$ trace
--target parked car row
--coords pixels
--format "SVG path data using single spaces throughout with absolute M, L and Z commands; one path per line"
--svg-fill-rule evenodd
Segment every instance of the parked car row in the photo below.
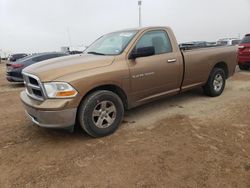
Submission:
M 215 42 L 199 41 L 195 41 L 191 42 L 183 43 L 179 44 L 179 47 L 183 50 L 185 50 L 197 48 L 209 47 L 213 47 L 217 46 L 217 43 Z
M 220 39 L 216 42 L 199 41 L 194 41 L 190 42 L 182 43 L 179 45 L 181 49 L 185 50 L 197 48 L 209 47 L 222 46 L 233 46 L 238 45 L 241 41 L 240 39 L 234 38 L 223 38 L 225 39 Z
M 223 46 L 233 46 L 238 45 L 241 41 L 241 39 L 235 38 L 226 38 L 218 40 L 217 44 Z

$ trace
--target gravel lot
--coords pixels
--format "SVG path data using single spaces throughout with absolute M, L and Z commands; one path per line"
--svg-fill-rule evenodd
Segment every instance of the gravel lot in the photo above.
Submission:
M 237 72 L 234 77 L 228 80 L 225 91 L 222 96 L 215 98 L 210 98 L 203 95 L 201 90 L 196 90 L 140 107 L 127 112 L 121 128 L 114 134 L 108 137 L 97 139 L 90 138 L 78 128 L 73 134 L 63 131 L 42 129 L 35 126 L 26 118 L 18 95 L 24 86 L 8 83 L 5 79 L 5 68 L 3 62 L 0 67 L 0 187 L 58 187 L 63 188 L 78 187 L 199 187 L 223 188 L 227 187 L 238 188 L 250 187 L 250 78 L 250 72 Z

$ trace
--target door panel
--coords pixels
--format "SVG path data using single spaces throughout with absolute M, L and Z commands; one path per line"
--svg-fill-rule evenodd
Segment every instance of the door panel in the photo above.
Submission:
M 144 33 L 140 39 L 138 40 L 131 53 L 136 53 L 138 49 L 142 49 L 146 47 L 150 47 L 154 49 L 155 55 L 128 60 L 128 62 L 130 73 L 130 84 L 133 101 L 138 102 L 149 100 L 157 97 L 171 93 L 175 93 L 179 92 L 183 74 L 183 64 L 182 59 L 180 56 L 180 52 L 174 52 L 167 31 L 163 30 L 152 30 Z
M 138 101 L 148 97 L 156 95 L 157 96 L 163 94 L 167 92 L 177 92 L 179 91 L 182 79 L 182 62 L 177 57 L 175 53 L 168 53 L 166 54 L 154 55 L 154 56 L 138 58 L 135 60 L 130 60 L 129 63 L 130 74 L 131 84 L 131 90 L 134 100 Z M 169 63 L 168 60 L 175 60 L 177 61 Z

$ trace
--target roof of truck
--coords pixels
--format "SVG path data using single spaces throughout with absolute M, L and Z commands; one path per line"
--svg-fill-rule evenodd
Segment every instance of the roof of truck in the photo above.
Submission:
M 127 31 L 139 31 L 151 29 L 155 29 L 164 28 L 165 30 L 165 28 L 169 29 L 171 27 L 165 26 L 149 26 L 147 27 L 142 27 L 130 28 L 116 31 L 116 32 Z

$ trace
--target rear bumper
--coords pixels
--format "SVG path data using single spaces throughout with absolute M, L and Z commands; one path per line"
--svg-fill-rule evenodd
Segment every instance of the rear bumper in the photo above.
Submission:
M 10 76 L 7 75 L 6 78 L 9 82 L 23 82 L 23 79 L 18 77 Z
M 21 74 L 22 73 L 16 72 L 11 72 L 13 71 L 8 72 L 7 70 L 6 75 L 6 79 L 11 82 L 23 82 L 23 78 Z
M 250 64 L 250 53 L 249 56 L 239 56 L 238 59 L 238 64 Z
M 33 123 L 41 127 L 48 128 L 68 128 L 74 126 L 76 117 L 77 109 L 78 108 L 72 108 L 63 110 L 61 109 L 46 110 L 40 109 L 35 108 L 29 104 L 29 99 L 26 97 L 28 97 L 25 92 L 22 92 L 20 96 L 24 106 L 26 113 Z
M 238 64 L 241 65 L 246 65 L 250 66 L 250 60 L 248 61 L 239 61 Z

